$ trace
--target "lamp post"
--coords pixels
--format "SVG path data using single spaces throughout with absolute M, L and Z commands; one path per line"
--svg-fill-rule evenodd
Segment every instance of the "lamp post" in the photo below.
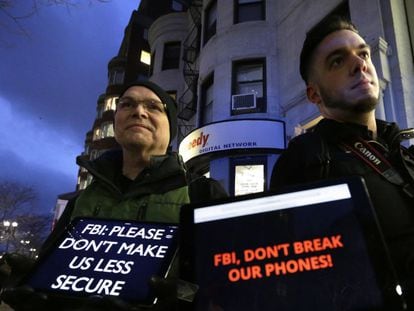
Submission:
M 3 223 L 4 228 L 5 226 L 5 230 L 4 230 L 7 235 L 6 238 L 6 248 L 5 252 L 7 253 L 9 248 L 10 238 L 13 236 L 18 225 L 19 224 L 15 221 L 4 220 Z

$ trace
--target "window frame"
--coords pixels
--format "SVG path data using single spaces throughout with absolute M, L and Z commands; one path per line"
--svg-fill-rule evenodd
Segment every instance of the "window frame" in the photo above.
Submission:
M 211 88 L 213 88 L 212 91 L 214 95 L 214 72 L 212 72 L 205 78 L 201 86 L 201 90 L 200 95 L 201 93 L 200 102 L 199 124 L 201 126 L 212 122 L 214 118 L 211 115 L 211 119 L 209 122 L 206 118 L 206 107 L 208 107 L 212 114 L 211 108 L 212 110 L 214 103 L 214 97 L 213 95 L 213 100 L 208 103 L 206 102 L 207 98 L 207 91 Z
M 180 41 L 170 41 L 172 42 L 168 42 L 164 43 L 163 57 L 162 62 L 162 70 L 177 69 L 179 69 L 180 65 L 181 51 L 182 50 L 181 43 Z M 178 55 L 172 55 L 174 56 L 167 55 L 167 53 L 173 51 L 167 49 L 172 48 L 177 49 L 175 48 L 179 47 L 179 51 Z
M 266 1 L 264 0 L 249 0 L 252 2 L 248 3 L 240 3 L 240 0 L 234 0 L 234 24 L 235 24 L 252 21 L 256 21 L 265 20 L 266 18 Z M 241 20 L 240 11 L 243 10 L 251 11 L 252 8 L 257 8 L 255 7 L 260 6 L 260 17 L 255 17 Z
M 407 24 L 408 34 L 409 37 L 411 50 L 413 63 L 414 63 L 414 15 L 413 17 L 414 9 L 414 3 L 413 3 L 408 0 L 404 0 L 404 5 L 406 13 Z
M 250 80 L 244 84 L 262 81 L 262 89 L 263 97 L 256 97 L 256 108 L 239 110 L 233 110 L 231 104 L 232 97 L 230 100 L 230 107 L 231 115 L 236 115 L 250 113 L 267 113 L 267 90 L 266 59 L 264 56 L 263 58 L 247 59 L 234 61 L 232 65 L 232 90 L 231 95 L 243 94 L 236 91 L 239 87 L 238 76 L 239 68 L 240 70 L 243 66 L 247 67 L 255 64 L 262 66 L 262 80 Z
M 218 13 L 217 6 L 217 0 L 212 0 L 206 7 L 204 11 L 204 22 L 203 41 L 203 45 L 204 45 L 216 34 L 217 30 L 217 11 Z M 215 17 L 214 22 L 210 25 L 209 21 L 212 13 L 212 10 L 215 6 Z

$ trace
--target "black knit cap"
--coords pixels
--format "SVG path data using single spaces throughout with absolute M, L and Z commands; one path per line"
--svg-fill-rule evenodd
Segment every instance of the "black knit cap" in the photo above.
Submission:
M 307 83 L 309 78 L 309 72 L 311 60 L 314 52 L 323 39 L 333 32 L 341 30 L 350 30 L 358 34 L 358 30 L 356 28 L 348 18 L 338 15 L 329 15 L 317 24 L 307 33 L 300 56 L 300 73 L 303 80 Z
M 173 98 L 165 91 L 161 87 L 154 83 L 150 81 L 146 80 L 136 80 L 126 86 L 120 94 L 119 97 L 122 97 L 125 92 L 130 88 L 134 86 L 142 86 L 147 88 L 154 92 L 166 106 L 166 110 L 168 121 L 169 121 L 170 139 L 169 144 L 173 140 L 176 135 L 177 131 L 177 105 Z

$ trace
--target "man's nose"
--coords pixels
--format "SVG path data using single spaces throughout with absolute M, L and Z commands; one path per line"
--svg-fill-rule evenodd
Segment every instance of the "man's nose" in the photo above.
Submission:
M 134 107 L 133 114 L 137 116 L 144 117 L 148 117 L 148 112 L 144 105 L 141 103 L 139 102 L 138 101 Z
M 358 55 L 353 55 L 352 60 L 351 74 L 355 74 L 362 71 L 363 72 L 365 72 L 367 69 L 367 61 Z

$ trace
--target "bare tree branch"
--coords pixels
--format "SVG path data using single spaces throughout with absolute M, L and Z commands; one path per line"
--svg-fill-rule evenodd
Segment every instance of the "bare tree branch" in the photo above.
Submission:
M 15 217 L 23 213 L 26 213 L 32 209 L 33 205 L 37 198 L 37 194 L 34 189 L 28 186 L 23 185 L 19 183 L 10 181 L 4 181 L 0 183 L 0 222 L 9 218 Z
M 0 28 L 2 28 L 9 32 L 30 37 L 30 34 L 23 25 L 22 22 L 27 19 L 38 13 L 42 7 L 59 6 L 65 6 L 70 14 L 71 9 L 75 8 L 81 4 L 83 0 L 19 0 L 0 0 L 0 21 L 3 20 L 0 24 Z M 96 2 L 101 3 L 108 3 L 112 0 L 89 0 L 89 6 Z M 6 18 L 2 19 L 2 14 Z

